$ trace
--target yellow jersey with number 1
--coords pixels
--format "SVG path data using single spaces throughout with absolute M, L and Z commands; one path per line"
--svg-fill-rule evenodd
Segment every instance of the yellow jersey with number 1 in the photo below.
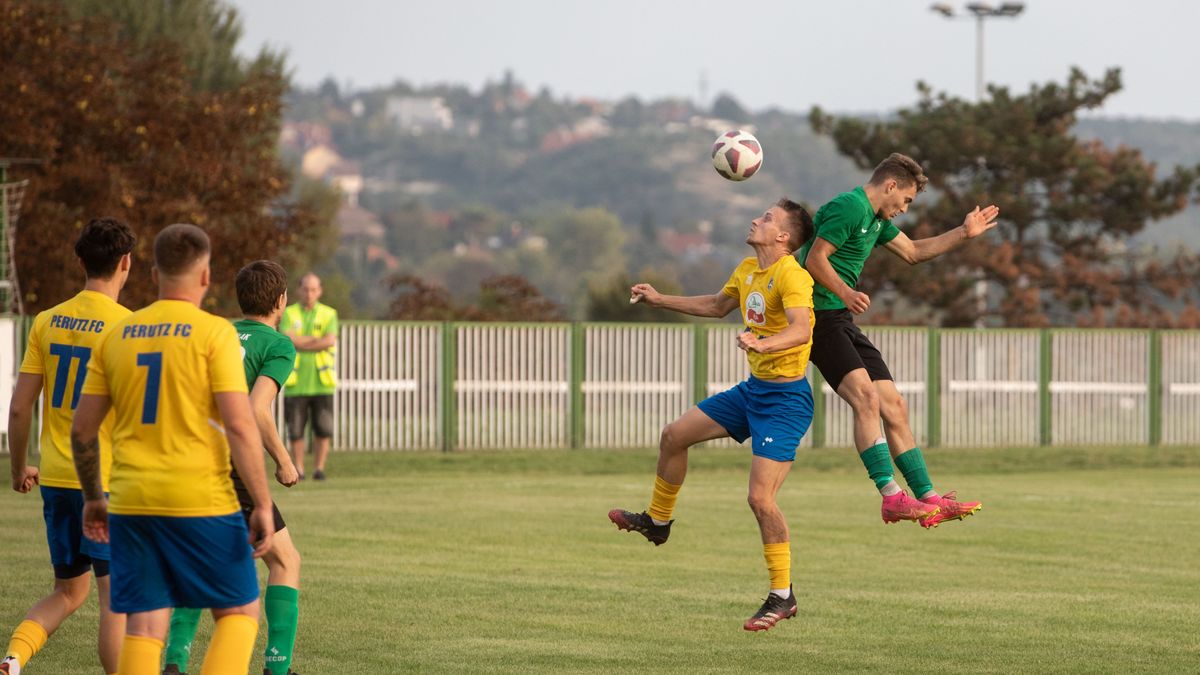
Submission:
M 230 478 L 230 455 L 214 393 L 247 391 L 238 337 L 232 324 L 183 300 L 160 300 L 124 319 L 108 335 L 90 363 L 83 393 L 110 396 L 115 414 L 109 508 L 113 514 L 190 517 L 228 515 L 240 510 Z
M 50 487 L 81 489 L 74 465 L 70 437 L 73 415 L 80 396 L 88 365 L 105 334 L 132 312 L 103 293 L 85 290 L 68 300 L 38 314 L 33 322 L 20 372 L 43 376 L 40 451 L 40 484 Z M 107 490 L 110 470 L 111 427 L 114 418 L 110 412 L 100 428 L 100 463 L 102 484 Z

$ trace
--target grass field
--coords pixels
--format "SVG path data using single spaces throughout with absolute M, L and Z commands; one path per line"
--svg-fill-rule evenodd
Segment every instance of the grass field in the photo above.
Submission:
M 294 668 L 301 673 L 628 672 L 1179 673 L 1200 671 L 1200 454 L 1196 449 L 926 451 L 936 487 L 983 500 L 986 508 L 973 519 L 927 532 L 912 524 L 883 526 L 871 485 L 848 450 L 803 452 L 780 496 L 792 527 L 793 573 L 801 615 L 764 634 L 745 633 L 740 623 L 759 606 L 768 582 L 756 528 L 744 498 L 748 455 L 740 450 L 695 450 L 670 543 L 657 549 L 635 534 L 619 532 L 604 517 L 610 507 L 644 509 L 652 480 L 654 452 L 601 451 L 336 454 L 328 482 L 274 490 L 304 557 L 300 636 Z M 49 588 L 50 573 L 37 496 L 0 495 L 0 632 L 4 640 L 30 604 Z M 100 673 L 94 653 L 95 599 L 57 633 L 24 673 Z M 262 672 L 258 652 L 251 672 Z

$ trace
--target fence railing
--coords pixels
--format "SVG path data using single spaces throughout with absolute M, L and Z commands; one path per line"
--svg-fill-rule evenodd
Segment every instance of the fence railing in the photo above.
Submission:
M 728 324 L 481 324 L 343 321 L 338 350 L 340 386 L 335 397 L 335 449 L 619 448 L 656 446 L 661 428 L 703 397 L 727 388 L 749 375 L 744 354 L 733 345 L 740 327 Z M 1098 330 L 986 330 L 865 327 L 865 332 L 884 354 L 899 390 L 907 400 L 913 432 L 922 446 L 1153 445 L 1200 445 L 1200 331 Z M 809 368 L 816 406 L 814 424 L 801 446 L 849 446 L 852 441 L 852 413 L 814 368 Z M 23 322 L 0 319 L 0 382 L 5 405 L 24 342 Z

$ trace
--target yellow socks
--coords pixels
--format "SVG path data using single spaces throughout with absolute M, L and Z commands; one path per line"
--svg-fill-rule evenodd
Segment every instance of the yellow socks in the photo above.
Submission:
M 763 544 L 763 550 L 770 578 L 770 588 L 774 590 L 789 589 L 791 584 L 790 573 L 791 564 L 790 542 Z
M 258 628 L 258 620 L 243 614 L 231 614 L 223 617 L 216 621 L 212 638 L 201 669 L 201 675 L 223 675 L 231 673 L 244 673 L 248 671 Z
M 652 497 L 648 512 L 652 519 L 659 521 L 667 522 L 671 520 L 677 497 L 682 485 L 676 485 L 669 483 L 660 477 L 656 476 Z
M 123 640 L 118 663 L 118 674 L 123 675 L 157 675 L 160 671 L 160 658 L 164 643 L 154 638 L 130 635 L 126 635 Z
M 38 652 L 47 640 L 48 635 L 44 628 L 36 622 L 31 620 L 24 620 L 13 633 L 8 648 L 7 656 L 15 656 L 22 667 Z

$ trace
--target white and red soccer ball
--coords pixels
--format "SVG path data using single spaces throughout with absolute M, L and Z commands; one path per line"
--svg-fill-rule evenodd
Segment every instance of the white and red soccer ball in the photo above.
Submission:
M 755 175 L 762 165 L 763 159 L 762 147 L 757 138 L 748 132 L 740 130 L 731 130 L 718 137 L 712 147 L 712 160 L 715 170 L 726 179 L 734 181 L 744 181 Z

